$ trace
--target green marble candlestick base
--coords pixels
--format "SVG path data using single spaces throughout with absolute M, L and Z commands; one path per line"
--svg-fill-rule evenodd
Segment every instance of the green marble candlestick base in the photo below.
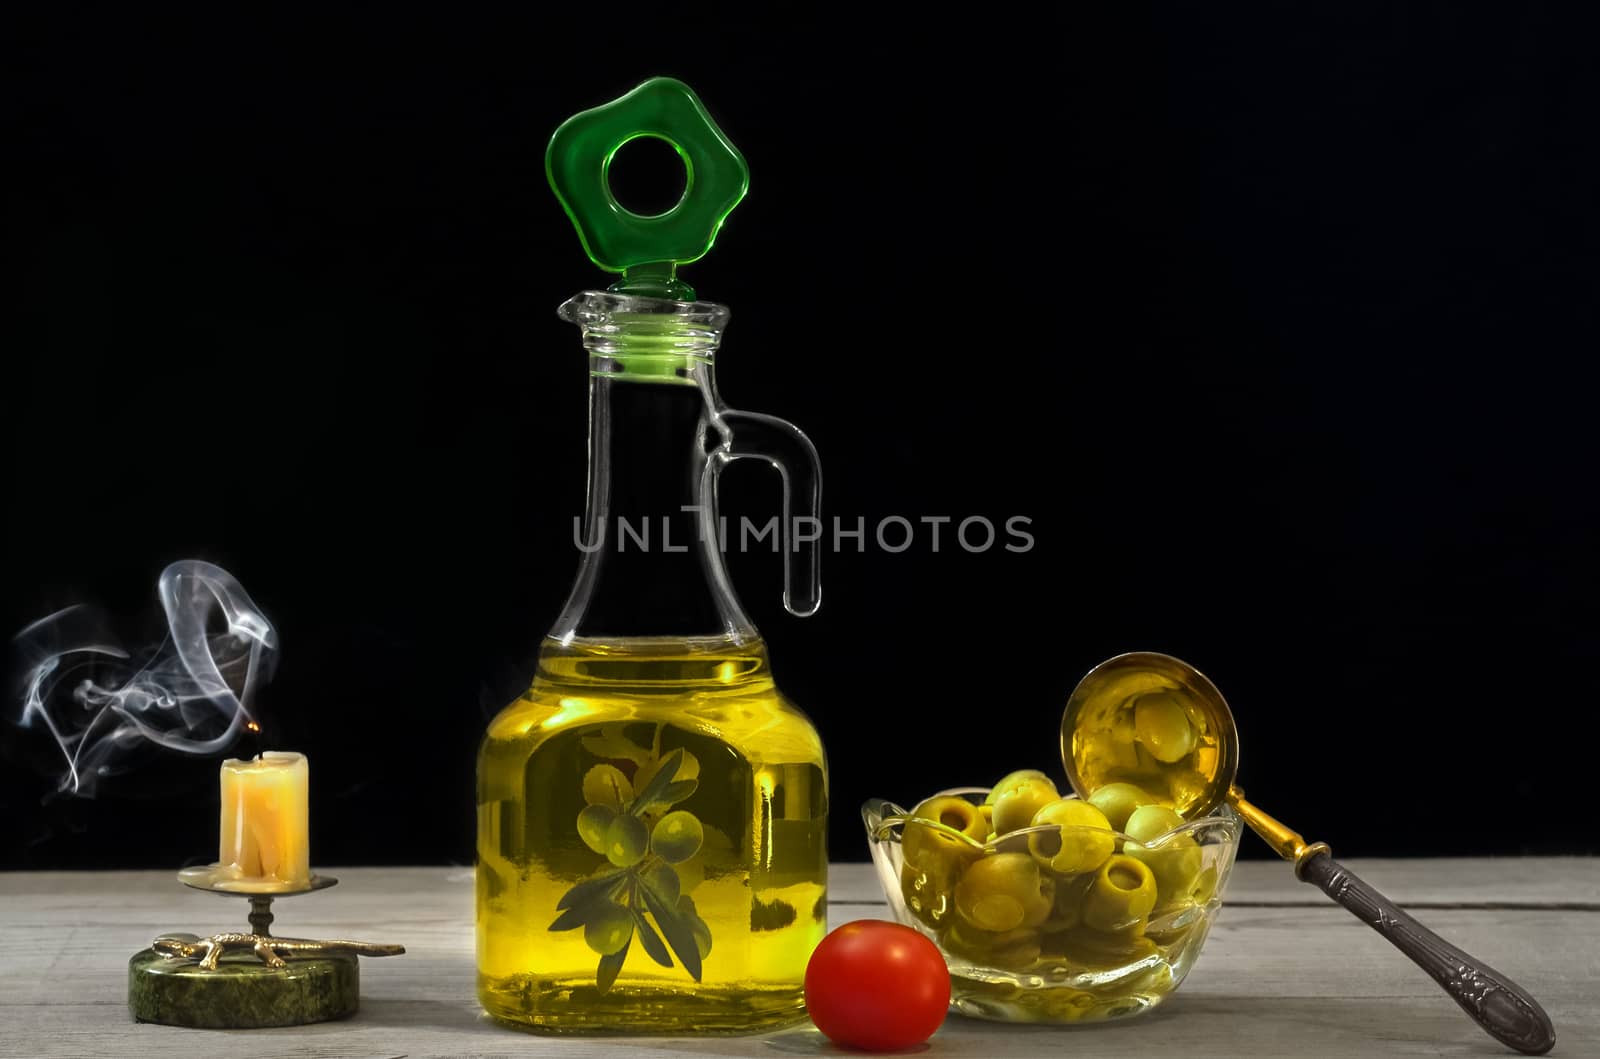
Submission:
M 349 1017 L 359 1006 L 359 961 L 355 954 L 333 953 L 291 960 L 283 967 L 270 967 L 250 951 L 223 954 L 215 969 L 205 969 L 193 960 L 176 960 L 147 948 L 129 960 L 128 1003 L 135 1021 L 196 1028 L 244 1029 L 299 1025 Z
M 334 885 L 338 880 L 313 874 L 300 890 L 239 891 L 230 875 L 213 866 L 179 873 L 186 886 L 250 900 L 249 933 L 223 932 L 203 938 L 190 934 L 163 934 L 129 960 L 129 1010 L 136 1021 L 187 1027 L 243 1029 L 300 1025 L 348 1017 L 359 1007 L 359 956 L 395 956 L 405 952 L 402 945 L 343 940 L 317 940 L 271 935 L 273 898 L 312 892 Z

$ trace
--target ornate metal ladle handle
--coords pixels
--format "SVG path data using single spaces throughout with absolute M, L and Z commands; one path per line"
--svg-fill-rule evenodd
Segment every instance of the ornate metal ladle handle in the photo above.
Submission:
M 1506 976 L 1445 941 L 1397 907 L 1394 903 L 1333 859 L 1326 843 L 1307 843 L 1300 834 L 1248 801 L 1236 785 L 1228 790 L 1227 799 L 1249 826 L 1283 857 L 1293 863 L 1297 878 L 1313 885 L 1379 933 L 1438 982 L 1474 1021 L 1504 1045 L 1526 1054 L 1541 1055 L 1554 1046 L 1555 1031 L 1546 1011 L 1523 989 Z
M 1549 1051 L 1555 1043 L 1555 1032 L 1549 1016 L 1526 991 L 1506 976 L 1449 943 L 1425 927 L 1331 857 L 1326 851 L 1317 851 L 1295 865 L 1300 880 L 1315 885 L 1351 913 L 1378 932 L 1427 973 L 1492 1037 L 1524 1054 L 1540 1055 Z
M 1126 702 L 1132 676 L 1148 684 L 1152 676 L 1164 687 L 1183 689 L 1185 715 L 1193 718 L 1195 709 L 1218 741 L 1214 768 L 1202 791 L 1178 809 L 1187 818 L 1196 820 L 1224 801 L 1279 855 L 1293 863 L 1297 878 L 1312 884 L 1376 931 L 1436 980 L 1480 1027 L 1506 1046 L 1526 1054 L 1541 1055 L 1553 1048 L 1556 1033 L 1546 1011 L 1518 984 L 1428 930 L 1333 859 L 1324 843 L 1308 843 L 1300 834 L 1251 803 L 1235 783 L 1238 765 L 1238 735 L 1231 711 L 1216 685 L 1192 666 L 1171 656 L 1152 652 L 1132 652 L 1111 658 L 1092 669 L 1073 691 L 1062 719 L 1062 755 L 1073 789 L 1083 797 L 1085 785 L 1080 768 L 1080 750 L 1096 746 L 1098 714 L 1088 705 Z

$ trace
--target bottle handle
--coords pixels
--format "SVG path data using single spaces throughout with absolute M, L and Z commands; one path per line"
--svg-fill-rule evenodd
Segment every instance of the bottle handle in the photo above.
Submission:
M 736 459 L 760 458 L 778 470 L 785 484 L 779 538 L 784 555 L 784 608 L 800 618 L 814 614 L 820 605 L 821 477 L 820 463 L 813 443 L 798 427 L 776 416 L 723 408 L 717 418 L 723 442 L 712 454 L 715 469 Z

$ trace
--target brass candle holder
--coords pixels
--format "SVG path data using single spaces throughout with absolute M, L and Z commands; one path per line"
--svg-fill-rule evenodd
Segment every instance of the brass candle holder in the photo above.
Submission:
M 243 1029 L 300 1025 L 348 1017 L 359 1007 L 359 956 L 402 955 L 404 946 L 341 940 L 317 940 L 282 937 L 270 933 L 273 899 L 320 891 L 336 884 L 338 879 L 313 873 L 305 885 L 293 890 L 244 890 L 219 875 L 213 867 L 181 871 L 178 879 L 191 888 L 249 900 L 249 933 L 222 932 L 205 937 L 182 933 L 164 934 L 130 958 L 128 1001 L 134 1021 L 197 1028 Z

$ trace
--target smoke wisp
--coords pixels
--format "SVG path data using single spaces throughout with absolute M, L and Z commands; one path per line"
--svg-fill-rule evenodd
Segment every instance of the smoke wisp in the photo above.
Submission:
M 65 759 L 59 792 L 91 798 L 101 780 L 128 770 L 140 753 L 158 747 L 187 754 L 208 755 L 226 751 L 244 730 L 260 730 L 250 708 L 258 686 L 269 679 L 276 660 L 277 638 L 274 628 L 231 573 L 201 560 L 183 560 L 166 567 L 157 586 L 167 625 L 166 637 L 154 647 L 128 651 L 117 643 L 103 614 L 85 605 L 72 606 L 32 623 L 17 635 L 15 645 L 22 660 L 20 725 L 48 731 Z

